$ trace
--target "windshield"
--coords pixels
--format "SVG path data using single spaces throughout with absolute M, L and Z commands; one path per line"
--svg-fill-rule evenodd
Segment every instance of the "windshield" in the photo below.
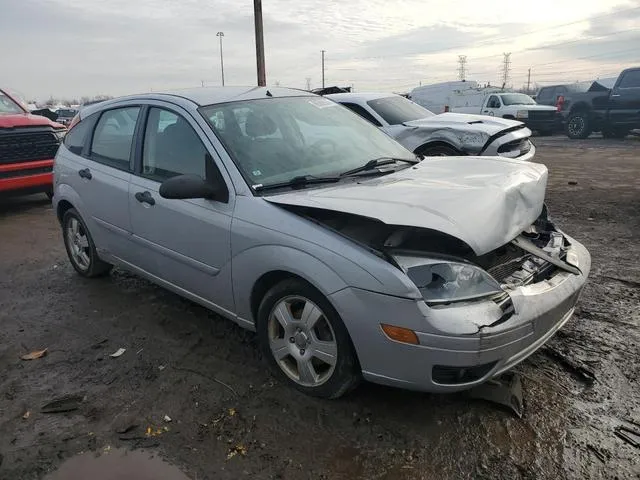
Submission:
M 7 95 L 4 92 L 0 91 L 0 114 L 21 114 L 25 111 L 14 101 Z
M 514 93 L 516 94 L 505 94 L 501 95 L 502 101 L 504 105 L 534 105 L 537 103 L 528 95 L 524 94 L 520 94 Z
M 270 98 L 229 103 L 202 107 L 201 111 L 249 183 L 253 186 L 286 182 L 300 176 L 324 177 L 336 175 L 361 166 L 372 159 L 384 157 L 414 160 L 415 156 L 380 130 L 342 106 L 324 97 L 299 97 Z
M 431 111 L 403 97 L 397 96 L 387 97 L 369 101 L 366 103 L 383 118 L 389 125 L 396 125 L 411 121 L 430 117 L 434 115 Z

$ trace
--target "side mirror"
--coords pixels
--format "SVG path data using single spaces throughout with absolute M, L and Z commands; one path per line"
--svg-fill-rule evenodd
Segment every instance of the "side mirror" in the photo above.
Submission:
M 222 189 L 216 185 L 209 183 L 200 176 L 191 174 L 182 174 L 166 180 L 160 185 L 159 192 L 160 196 L 167 199 L 190 199 L 194 198 L 217 199 L 222 195 Z

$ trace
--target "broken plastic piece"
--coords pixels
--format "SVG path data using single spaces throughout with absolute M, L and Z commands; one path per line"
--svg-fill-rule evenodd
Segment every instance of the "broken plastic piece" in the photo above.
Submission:
M 472 398 L 485 400 L 505 406 L 515 413 L 520 418 L 522 418 L 523 410 L 523 401 L 522 386 L 520 376 L 512 372 L 495 378 L 479 386 L 469 390 L 468 394 Z
M 116 358 L 120 356 L 124 353 L 125 353 L 126 349 L 122 348 L 119 348 L 117 351 L 110 355 L 112 358 Z
M 38 359 L 46 355 L 48 350 L 46 347 L 45 349 L 37 351 L 33 351 L 29 353 L 22 356 L 21 359 L 24 360 L 33 360 Z

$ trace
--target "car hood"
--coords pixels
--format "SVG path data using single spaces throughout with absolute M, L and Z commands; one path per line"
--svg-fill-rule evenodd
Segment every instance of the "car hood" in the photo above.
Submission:
M 537 105 L 510 105 L 510 107 L 517 108 L 522 110 L 533 111 L 556 111 L 556 107 L 552 106 L 536 104 Z
M 23 114 L 0 114 L 0 128 L 14 128 L 19 127 L 42 126 L 49 126 L 53 128 L 64 128 L 64 126 L 49 119 L 43 116 L 25 113 Z
M 422 119 L 406 122 L 403 125 L 413 127 L 426 128 L 432 130 L 449 128 L 458 131 L 481 132 L 485 133 L 490 137 L 506 129 L 516 127 L 523 124 L 518 121 L 500 118 L 494 118 L 487 116 L 476 115 L 470 114 L 454 113 L 449 112 Z
M 275 204 L 316 208 L 353 214 L 376 219 L 390 225 L 416 227 L 436 230 L 458 238 L 470 246 L 478 256 L 501 246 L 512 240 L 535 221 L 542 211 L 547 181 L 547 169 L 544 165 L 492 157 L 431 157 L 412 167 L 379 177 L 348 180 L 333 186 L 290 192 L 264 197 L 268 201 Z

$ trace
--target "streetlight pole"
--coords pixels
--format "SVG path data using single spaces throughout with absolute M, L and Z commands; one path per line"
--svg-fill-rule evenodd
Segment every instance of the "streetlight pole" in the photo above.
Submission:
M 224 32 L 220 31 L 218 32 L 217 32 L 216 36 L 218 36 L 220 40 L 220 52 L 221 70 L 222 86 L 226 85 L 225 84 L 224 79 L 224 70 L 223 55 L 223 51 L 222 40 L 224 36 Z
M 263 32 L 262 9 L 262 0 L 254 0 L 254 12 L 255 34 L 256 49 L 257 71 L 257 76 L 258 86 L 266 86 L 265 62 Z

